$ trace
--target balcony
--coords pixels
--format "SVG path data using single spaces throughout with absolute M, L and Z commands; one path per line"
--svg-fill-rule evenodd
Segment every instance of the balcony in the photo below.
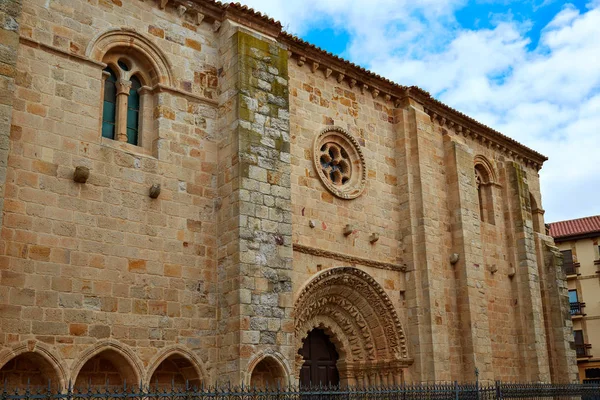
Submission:
M 572 263 L 565 263 L 563 264 L 563 268 L 567 277 L 570 278 L 575 277 L 579 274 L 578 270 L 579 272 L 580 263 L 576 263 L 570 262 Z
M 581 302 L 571 302 L 570 305 L 570 315 L 573 317 L 581 317 L 585 315 L 584 311 L 583 310 L 585 306 L 585 303 Z
M 578 359 L 581 358 L 590 358 L 591 354 L 590 350 L 592 346 L 590 345 L 592 344 L 575 344 L 576 355 Z

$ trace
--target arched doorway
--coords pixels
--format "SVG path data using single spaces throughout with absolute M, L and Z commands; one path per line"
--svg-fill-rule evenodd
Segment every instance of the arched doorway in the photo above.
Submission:
M 300 373 L 300 383 L 303 386 L 316 385 L 337 385 L 340 383 L 337 363 L 339 356 L 334 345 L 325 332 L 321 329 L 313 329 L 308 335 L 304 341 L 300 353 L 304 361 Z
M 28 387 L 33 390 L 45 388 L 49 387 L 54 390 L 60 389 L 60 381 L 53 366 L 42 355 L 32 352 L 28 352 L 19 355 L 13 358 L 0 368 L 0 383 L 11 389 L 25 388 Z
M 123 355 L 117 351 L 111 349 L 107 349 L 95 355 L 86 361 L 78 372 L 74 387 L 78 390 L 86 390 L 89 388 L 96 389 L 100 389 L 109 388 L 107 389 L 122 388 L 125 384 L 129 387 L 139 384 L 139 379 L 133 367 Z
M 382 287 L 368 273 L 353 267 L 335 267 L 321 272 L 308 282 L 300 292 L 294 306 L 296 346 L 298 350 L 296 364 L 296 378 L 303 382 L 301 375 L 305 359 L 304 348 L 307 338 L 316 330 L 321 330 L 334 347 L 338 355 L 336 364 L 340 385 L 384 385 L 401 383 L 403 378 L 403 369 L 412 364 L 413 360 L 408 357 L 408 348 L 403 330 L 393 304 Z M 311 370 L 310 379 L 313 384 L 319 384 L 313 378 Z
M 176 387 L 180 388 L 184 387 L 199 388 L 201 384 L 201 378 L 191 361 L 182 355 L 177 353 L 174 353 L 162 361 L 155 370 L 152 375 L 150 381 L 151 387 L 166 388 Z
M 283 388 L 287 386 L 287 381 L 286 374 L 283 368 L 275 358 L 271 357 L 265 357 L 257 364 L 252 371 L 251 375 L 250 386 L 258 388 L 267 388 L 265 387 L 273 388 L 278 387 Z

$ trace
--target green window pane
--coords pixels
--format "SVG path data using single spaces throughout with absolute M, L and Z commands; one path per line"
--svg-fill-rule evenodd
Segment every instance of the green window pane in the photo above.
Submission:
M 114 139 L 115 121 L 115 103 L 111 103 L 104 100 L 103 111 L 102 134 L 102 136 L 107 138 Z
M 107 138 L 114 139 L 116 115 L 116 75 L 109 66 L 104 70 L 110 74 L 107 78 L 104 85 L 104 100 L 103 105 L 102 128 L 102 136 Z
M 140 102 L 138 90 L 141 86 L 141 84 L 138 78 L 134 76 L 131 79 L 132 84 L 128 98 L 127 115 L 127 139 L 128 143 L 137 145 L 138 143 L 139 110 L 139 106 Z

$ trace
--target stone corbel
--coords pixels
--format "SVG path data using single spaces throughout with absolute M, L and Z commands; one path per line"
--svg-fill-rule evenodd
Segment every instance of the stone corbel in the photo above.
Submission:
M 363 84 L 361 87 L 361 93 L 364 94 L 366 90 L 367 92 L 369 88 L 369 86 L 367 84 Z
M 394 101 L 394 107 L 396 108 L 400 108 L 401 104 L 402 104 L 401 99 L 397 98 Z
M 329 77 L 332 73 L 333 72 L 330 68 L 327 68 L 324 70 L 324 74 L 326 79 L 329 78 Z
M 159 8 L 164 10 L 166 7 L 169 1 L 170 0 L 159 0 Z
M 344 80 L 345 76 L 344 74 L 340 73 L 338 73 L 337 78 L 337 82 L 340 83 Z
M 183 17 L 183 16 L 187 10 L 187 6 L 186 8 L 185 6 L 180 4 L 177 8 L 177 13 L 180 18 Z
M 380 92 L 378 89 L 374 89 L 372 92 L 372 96 L 374 99 L 378 97 Z
M 199 25 L 201 24 L 205 17 L 205 15 L 199 12 L 197 14 L 197 19 L 196 24 Z
M 311 68 L 311 72 L 314 73 L 317 71 L 320 65 L 318 62 L 312 62 Z
M 299 66 L 303 66 L 305 64 L 306 60 L 307 59 L 303 56 L 299 56 L 297 61 L 297 65 Z
M 350 79 L 349 84 L 350 88 L 354 88 L 357 82 L 356 79 Z
M 389 94 L 385 94 L 384 99 L 387 103 L 388 102 L 391 100 L 391 95 Z
M 212 28 L 213 32 L 217 32 L 220 28 L 221 26 L 221 22 L 216 20 L 213 23 Z

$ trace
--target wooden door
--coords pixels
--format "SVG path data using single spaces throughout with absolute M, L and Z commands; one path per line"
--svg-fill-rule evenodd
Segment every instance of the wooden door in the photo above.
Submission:
M 301 353 L 304 359 L 304 363 L 301 370 L 300 379 L 301 386 L 316 385 L 339 385 L 339 376 L 336 364 L 339 357 L 334 345 L 330 340 L 323 330 L 315 329 L 309 333 L 308 337 L 305 339 Z

